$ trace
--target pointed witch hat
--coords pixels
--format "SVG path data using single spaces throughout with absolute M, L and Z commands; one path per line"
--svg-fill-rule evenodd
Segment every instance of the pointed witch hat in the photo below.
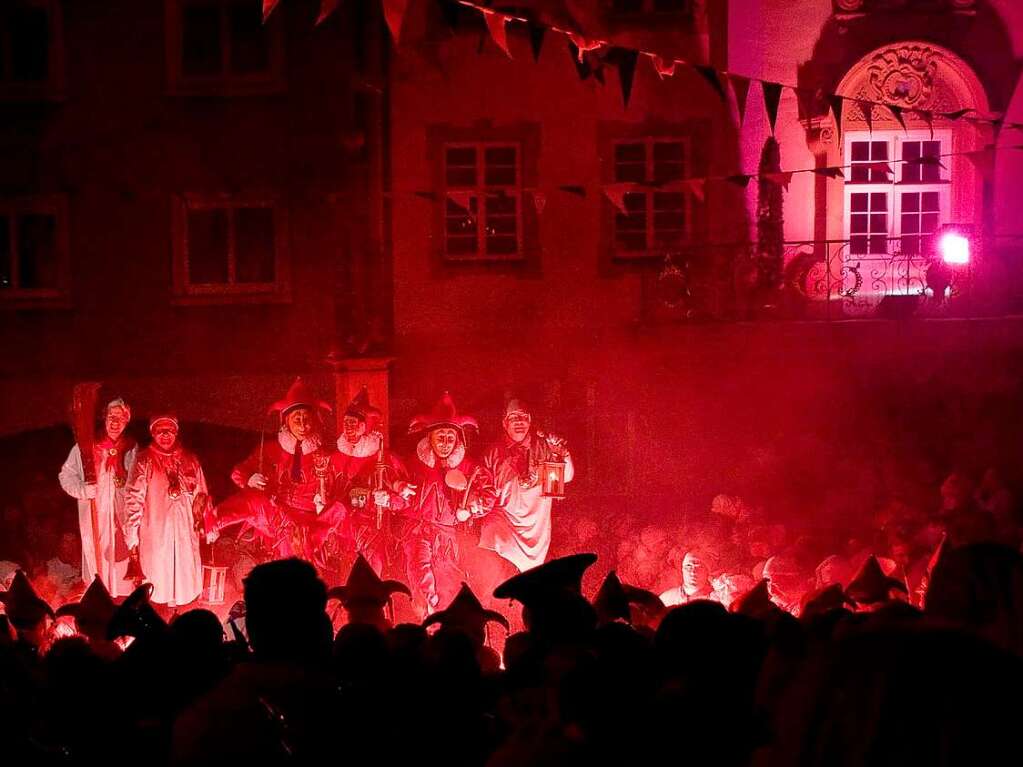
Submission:
M 450 427 L 462 432 L 468 427 L 478 430 L 478 423 L 474 417 L 459 414 L 450 393 L 445 391 L 441 398 L 434 406 L 430 412 L 416 415 L 412 419 L 409 426 L 409 434 L 417 433 L 443 427 Z
M 804 621 L 830 612 L 854 604 L 852 600 L 846 595 L 840 583 L 833 583 L 808 595 L 804 605 L 801 610 L 800 617 Z
M 908 594 L 907 586 L 900 580 L 885 575 L 876 557 L 871 555 L 865 561 L 846 589 L 846 594 L 859 606 L 872 605 L 889 601 L 891 597 L 891 590 L 896 589 Z
M 380 410 L 370 404 L 367 387 L 364 386 L 349 403 L 346 408 L 344 414 L 346 416 L 352 416 L 361 420 L 365 423 L 367 432 L 372 432 L 376 430 L 382 418 L 382 414 Z
M 763 578 L 748 592 L 736 600 L 731 609 L 732 612 L 749 617 L 762 619 L 777 612 L 783 612 L 771 599 L 769 590 L 768 579 Z
M 379 607 L 386 605 L 392 593 L 403 593 L 411 597 L 411 592 L 405 584 L 394 580 L 381 580 L 361 554 L 357 558 L 344 585 L 331 588 L 327 593 L 328 598 L 338 599 L 347 609 L 350 605 L 367 604 Z
M 570 591 L 581 595 L 581 583 L 584 572 L 597 561 L 597 555 L 592 553 L 581 553 L 555 559 L 520 573 L 500 584 L 492 594 L 497 598 L 505 598 L 517 600 L 528 607 L 532 604 L 543 601 L 545 596 L 563 591 Z
M 285 396 L 272 404 L 268 410 L 269 413 L 279 413 L 282 419 L 292 410 L 299 407 L 305 407 L 318 414 L 321 409 L 330 413 L 333 409 L 328 403 L 315 397 L 311 390 L 300 377 L 296 377 Z
M 439 622 L 444 627 L 463 628 L 471 632 L 480 632 L 487 622 L 496 622 L 503 626 L 506 631 L 511 630 L 508 621 L 501 613 L 484 608 L 470 587 L 463 582 L 459 591 L 448 607 L 429 616 L 422 624 L 424 628 Z
M 0 593 L 0 601 L 4 604 L 6 613 L 12 626 L 18 629 L 24 630 L 31 629 L 45 616 L 55 617 L 54 611 L 43 599 L 38 596 L 24 572 L 19 569 L 15 574 L 8 589 Z
M 92 639 L 105 639 L 108 626 L 116 611 L 117 606 L 101 579 L 97 574 L 78 602 L 66 603 L 56 610 L 56 617 L 68 615 L 73 616 L 80 633 Z
M 605 578 L 594 599 L 593 605 L 600 623 L 610 623 L 619 618 L 631 623 L 631 614 L 630 605 L 636 604 L 653 613 L 663 612 L 665 606 L 658 596 L 647 590 L 622 583 L 614 570 L 610 570 Z
M 124 636 L 130 636 L 141 640 L 161 633 L 167 628 L 167 624 L 154 609 L 150 601 L 154 588 L 152 583 L 144 583 L 137 587 L 117 608 L 107 624 L 106 639 L 111 640 Z

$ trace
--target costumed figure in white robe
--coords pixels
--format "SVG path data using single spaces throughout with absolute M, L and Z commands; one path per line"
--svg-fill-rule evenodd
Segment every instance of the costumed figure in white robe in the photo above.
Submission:
M 162 415 L 153 418 L 149 424 L 154 443 L 140 451 L 126 488 L 126 541 L 136 557 L 146 580 L 154 585 L 152 601 L 170 606 L 182 606 L 194 601 L 202 591 L 202 564 L 200 556 L 200 532 L 209 498 L 206 481 L 197 456 L 183 448 L 178 440 L 178 422 L 174 416 Z
M 494 475 L 498 498 L 494 511 L 483 520 L 480 546 L 494 551 L 521 571 L 543 564 L 550 546 L 552 498 L 543 496 L 541 469 L 544 461 L 557 460 L 565 463 L 564 482 L 570 482 L 574 475 L 574 465 L 562 439 L 533 429 L 529 409 L 521 400 L 512 399 L 507 404 L 503 421 L 504 438 L 486 452 L 483 464 Z
M 126 577 L 128 550 L 122 532 L 125 521 L 125 484 L 135 462 L 138 450 L 134 440 L 123 433 L 131 418 L 131 409 L 119 398 L 108 403 L 105 409 L 104 433 L 96 439 L 93 449 L 96 471 L 96 483 L 86 483 L 79 444 L 74 445 L 59 473 L 59 482 L 65 492 L 78 501 L 79 526 L 82 544 L 81 579 L 88 584 L 98 575 L 113 597 L 128 596 L 135 586 Z M 93 528 L 93 505 L 98 529 Z M 97 549 L 101 557 L 97 567 Z

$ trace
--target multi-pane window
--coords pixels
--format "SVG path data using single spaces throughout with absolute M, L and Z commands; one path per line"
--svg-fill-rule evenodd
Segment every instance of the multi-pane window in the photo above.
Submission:
M 899 253 L 911 256 L 928 254 L 932 248 L 932 235 L 948 219 L 950 202 L 949 188 L 950 180 L 941 158 L 949 152 L 950 136 L 949 132 L 888 132 L 876 131 L 872 133 L 852 132 L 846 135 L 846 150 L 850 167 L 845 187 L 847 233 L 850 255 L 857 256 Z
M 625 212 L 617 210 L 614 219 L 614 247 L 616 255 L 625 256 L 655 255 L 683 243 L 688 238 L 690 219 L 688 194 L 677 188 L 671 189 L 671 182 L 685 178 L 687 173 L 688 143 L 681 139 L 647 139 L 616 142 L 614 146 L 614 182 L 619 183 L 634 183 L 644 188 L 625 193 L 623 200 Z
M 271 199 L 190 196 L 179 203 L 175 272 L 178 291 L 190 295 L 252 294 L 279 292 L 282 287 L 283 238 L 281 230 L 283 213 L 280 207 Z
M 522 257 L 522 236 L 521 203 L 522 193 L 520 148 L 517 143 L 451 143 L 444 145 L 444 256 L 453 260 L 501 260 L 516 259 Z
M 280 85 L 281 57 L 280 34 L 275 18 L 263 25 L 261 0 L 166 0 L 168 7 L 169 48 L 172 52 L 169 59 L 171 86 L 186 91 L 207 88 L 248 89 L 262 90 Z
M 13 201 L 0 201 L 0 299 L 15 297 L 55 297 L 65 290 L 65 278 L 67 261 L 65 212 L 62 204 L 48 198 L 30 198 Z
M 14 98 L 54 95 L 53 91 L 60 87 L 60 62 L 59 7 L 51 0 L 3 0 L 0 4 L 0 96 Z

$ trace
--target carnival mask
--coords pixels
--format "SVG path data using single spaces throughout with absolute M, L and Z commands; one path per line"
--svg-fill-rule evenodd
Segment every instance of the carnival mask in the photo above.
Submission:
M 365 434 L 367 429 L 366 424 L 362 419 L 349 415 L 343 417 L 342 426 L 343 435 L 348 442 L 353 445 L 357 443 L 361 437 Z
M 315 431 L 315 427 L 312 413 L 310 409 L 303 407 L 297 407 L 287 413 L 285 417 L 285 424 L 290 433 L 298 440 L 304 440 L 310 437 Z
M 506 416 L 503 423 L 507 436 L 514 442 L 520 442 L 525 439 L 529 432 L 531 421 L 531 417 L 528 413 L 521 411 L 513 411 Z
M 458 443 L 458 433 L 456 429 L 447 427 L 435 429 L 429 433 L 429 437 L 431 448 L 438 457 L 442 459 L 446 459 L 451 455 Z

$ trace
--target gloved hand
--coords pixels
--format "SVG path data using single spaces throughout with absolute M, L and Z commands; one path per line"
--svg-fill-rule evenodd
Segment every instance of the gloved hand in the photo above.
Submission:
M 386 509 L 390 508 L 390 494 L 385 490 L 377 490 L 373 492 L 374 503 L 377 507 Z
M 248 478 L 247 483 L 248 487 L 254 488 L 260 490 L 265 490 L 268 481 L 266 476 L 260 473 L 254 473 Z

